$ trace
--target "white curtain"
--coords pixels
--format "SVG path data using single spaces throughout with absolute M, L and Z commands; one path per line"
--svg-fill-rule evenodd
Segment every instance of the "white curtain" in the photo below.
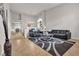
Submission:
M 0 48 L 1 52 L 0 50 L 0 55 L 4 54 L 4 46 L 5 38 L 5 34 L 3 24 L 3 20 L 1 14 L 0 16 Z

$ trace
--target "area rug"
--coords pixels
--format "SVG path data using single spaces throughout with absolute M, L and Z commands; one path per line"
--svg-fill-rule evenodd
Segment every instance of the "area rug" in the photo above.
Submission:
M 61 43 L 62 42 L 53 41 L 53 39 L 47 41 L 41 40 L 38 38 L 30 38 L 31 42 L 32 41 L 40 47 L 49 53 L 54 56 L 61 56 L 71 48 L 75 43 L 76 42 L 68 41 L 64 41 Z

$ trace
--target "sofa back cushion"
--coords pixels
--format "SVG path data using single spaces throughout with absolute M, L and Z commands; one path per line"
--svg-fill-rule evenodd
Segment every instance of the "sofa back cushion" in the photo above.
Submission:
M 71 31 L 67 30 L 52 30 L 51 33 L 63 34 Z

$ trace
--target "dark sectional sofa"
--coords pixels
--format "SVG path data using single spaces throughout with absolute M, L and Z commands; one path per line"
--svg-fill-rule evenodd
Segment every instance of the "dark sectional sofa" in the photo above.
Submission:
M 66 40 L 71 39 L 71 32 L 68 30 L 53 30 L 48 33 L 51 33 L 54 35 L 52 36 L 56 38 L 65 39 Z
M 39 37 L 43 35 L 43 31 L 37 30 L 39 31 L 32 31 L 35 29 L 31 29 L 30 31 L 29 29 L 29 36 L 32 37 Z
M 68 30 L 52 30 L 47 32 L 49 33 L 47 34 L 52 34 L 53 36 L 53 37 L 65 40 L 71 39 L 71 32 Z M 43 36 L 43 31 L 37 30 L 39 31 L 35 31 L 31 30 L 29 32 L 29 36 L 32 37 L 39 37 Z

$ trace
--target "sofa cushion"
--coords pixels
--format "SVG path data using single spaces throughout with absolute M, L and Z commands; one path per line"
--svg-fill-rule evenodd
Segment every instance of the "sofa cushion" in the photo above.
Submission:
M 71 37 L 71 32 L 68 30 L 52 30 L 51 32 L 55 38 L 66 39 L 70 39 Z

